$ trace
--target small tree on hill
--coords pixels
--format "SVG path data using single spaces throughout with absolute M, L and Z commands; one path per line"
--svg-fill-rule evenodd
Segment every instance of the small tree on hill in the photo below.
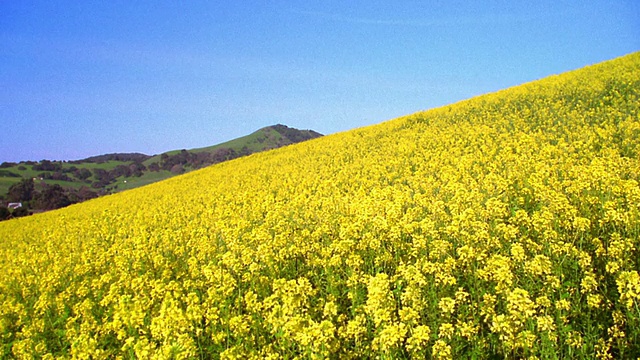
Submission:
M 1 206 L 0 207 L 0 221 L 8 219 L 11 217 L 11 213 L 10 211 L 7 207 Z
M 10 202 L 15 202 L 28 201 L 32 200 L 34 193 L 34 183 L 32 179 L 24 179 L 19 182 L 13 185 L 9 188 L 7 195 L 7 200 Z
M 20 217 L 27 216 L 31 214 L 29 210 L 25 207 L 21 207 L 16 209 L 11 213 L 11 217 L 15 218 Z
M 56 185 L 45 185 L 44 189 L 38 193 L 35 197 L 35 203 L 37 208 L 45 210 L 50 210 L 64 207 L 69 205 L 72 203 L 68 197 L 64 189 L 60 185 L 54 184 Z
M 180 164 L 176 164 L 171 167 L 170 171 L 175 174 L 180 174 L 184 172 L 184 169 L 182 165 Z
M 86 168 L 84 168 L 74 171 L 74 176 L 79 179 L 84 181 L 85 180 L 92 176 L 92 174 L 90 170 Z

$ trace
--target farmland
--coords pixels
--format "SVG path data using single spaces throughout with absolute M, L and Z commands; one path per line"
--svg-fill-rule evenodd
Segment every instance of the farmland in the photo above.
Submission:
M 228 161 L 160 182 L 50 212 L 0 223 L 0 357 L 33 358 L 325 358 L 628 358 L 640 355 L 640 52 L 614 60 L 386 122 Z

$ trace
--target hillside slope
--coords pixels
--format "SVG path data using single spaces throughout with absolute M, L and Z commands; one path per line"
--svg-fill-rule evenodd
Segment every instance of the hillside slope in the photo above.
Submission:
M 99 358 L 126 357 L 264 358 L 268 357 L 415 358 L 553 358 L 634 357 L 640 353 L 640 52 L 625 57 L 421 113 L 220 164 L 154 184 L 44 214 L 0 223 L 0 354 L 4 357 L 56 355 Z
M 73 161 L 28 161 L 17 163 L 0 163 L 0 211 L 9 202 L 21 202 L 23 206 L 21 213 L 27 215 L 26 207 L 32 210 L 48 210 L 87 200 L 98 196 L 142 186 L 178 175 L 183 173 L 254 153 L 273 149 L 323 136 L 312 130 L 300 130 L 279 124 L 259 129 L 251 134 L 209 147 L 186 150 L 176 150 L 153 156 L 137 153 L 120 153 L 106 154 Z M 11 187 L 20 183 L 21 188 L 30 186 L 34 191 L 21 191 Z M 0 221 L 5 219 L 0 213 Z M 29 184 L 24 184 L 24 180 L 28 180 Z
M 312 139 L 323 136 L 323 135 L 312 130 L 300 130 L 280 124 L 262 128 L 249 135 L 210 147 L 201 148 L 190 150 L 193 152 L 214 151 L 221 148 L 229 148 L 240 153 L 245 146 L 253 152 L 257 152 L 272 149 Z
M 262 128 L 248 135 L 244 136 L 222 143 L 212 146 L 187 150 L 191 153 L 214 153 L 221 149 L 230 149 L 237 153 L 253 153 L 273 149 L 323 136 L 323 135 L 312 130 L 300 130 L 280 124 L 276 124 Z M 160 154 L 150 158 L 145 161 L 146 165 L 160 161 Z M 174 155 L 180 153 L 181 149 L 165 153 L 168 155 Z

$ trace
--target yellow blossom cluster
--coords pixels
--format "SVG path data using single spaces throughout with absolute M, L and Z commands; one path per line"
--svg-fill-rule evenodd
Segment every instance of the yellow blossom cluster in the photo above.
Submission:
M 640 353 L 640 52 L 621 58 L 436 109 L 224 163 L 144 187 L 42 214 L 0 223 L 0 358 L 123 359 L 458 358 L 631 358 Z

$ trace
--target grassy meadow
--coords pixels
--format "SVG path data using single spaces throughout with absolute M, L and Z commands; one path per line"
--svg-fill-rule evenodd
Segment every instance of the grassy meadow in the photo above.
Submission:
M 614 60 L 386 122 L 232 160 L 160 182 L 50 212 L 0 223 L 0 358 L 157 359 L 432 358 L 436 359 L 537 358 L 607 359 L 640 357 L 640 52 Z

